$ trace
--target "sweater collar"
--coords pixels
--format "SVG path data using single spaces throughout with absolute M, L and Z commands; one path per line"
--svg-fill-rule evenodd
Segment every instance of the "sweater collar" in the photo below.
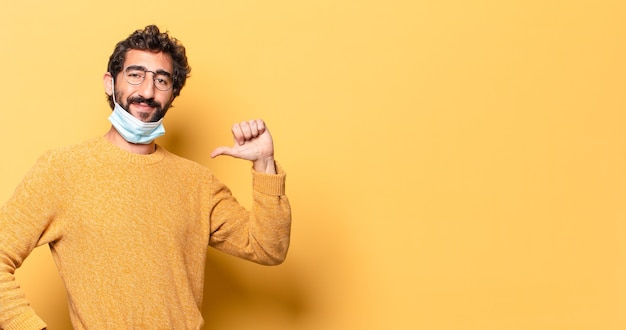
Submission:
M 153 153 L 145 155 L 132 153 L 128 151 L 124 150 L 113 144 L 104 137 L 100 137 L 94 140 L 95 146 L 99 151 L 99 157 L 106 161 L 107 160 L 117 162 L 127 162 L 133 164 L 144 165 L 157 163 L 165 157 L 167 151 L 157 144 L 155 145 L 156 149 Z

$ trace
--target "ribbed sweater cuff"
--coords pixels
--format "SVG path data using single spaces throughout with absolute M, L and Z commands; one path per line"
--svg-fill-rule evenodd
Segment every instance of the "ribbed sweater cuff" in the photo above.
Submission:
M 252 169 L 253 179 L 253 189 L 258 192 L 268 195 L 273 195 L 277 196 L 285 194 L 285 184 L 286 174 L 280 165 L 277 163 L 275 164 L 276 168 L 277 174 L 267 174 L 258 172 Z
M 34 311 L 31 310 L 21 315 L 11 322 L 5 330 L 26 330 L 43 329 L 47 327 L 46 323 L 37 316 Z

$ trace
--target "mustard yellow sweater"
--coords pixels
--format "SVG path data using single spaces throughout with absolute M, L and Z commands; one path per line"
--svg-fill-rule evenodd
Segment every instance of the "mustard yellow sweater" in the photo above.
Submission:
M 200 310 L 202 302 L 206 249 L 210 246 L 233 255 L 262 264 L 280 264 L 285 258 L 289 243 L 291 216 L 289 203 L 285 193 L 285 174 L 279 166 L 277 176 L 252 172 L 253 202 L 250 212 L 241 207 L 226 186 L 219 182 L 207 168 L 172 154 L 158 146 L 155 154 L 137 155 L 119 149 L 103 138 L 97 138 L 80 144 L 48 152 L 41 157 L 16 189 L 14 194 L 0 209 L 0 329 L 40 329 L 46 325 L 29 305 L 14 277 L 14 272 L 36 246 L 48 244 L 67 291 L 71 322 L 76 329 L 200 329 L 204 323 Z

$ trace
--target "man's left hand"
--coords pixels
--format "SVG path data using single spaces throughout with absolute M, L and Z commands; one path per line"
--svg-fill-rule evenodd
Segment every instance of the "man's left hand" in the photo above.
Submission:
M 236 158 L 248 160 L 252 161 L 255 171 L 271 174 L 276 174 L 274 159 L 274 150 L 272 137 L 263 120 L 257 119 L 237 123 L 232 126 L 232 131 L 234 142 L 233 147 L 222 146 L 215 149 L 211 154 L 212 158 L 222 155 L 227 155 Z

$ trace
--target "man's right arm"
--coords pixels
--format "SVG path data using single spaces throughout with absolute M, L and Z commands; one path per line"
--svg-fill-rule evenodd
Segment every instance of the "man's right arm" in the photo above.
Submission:
M 24 292 L 16 281 L 15 272 L 22 264 L 35 247 L 48 243 L 42 239 L 44 233 L 54 218 L 58 208 L 59 186 L 63 186 L 57 173 L 51 165 L 49 157 L 42 157 L 24 178 L 8 201 L 0 207 L 0 262 L 0 329 L 10 330 L 17 329 L 42 329 L 47 326 L 35 312 L 26 299 Z

